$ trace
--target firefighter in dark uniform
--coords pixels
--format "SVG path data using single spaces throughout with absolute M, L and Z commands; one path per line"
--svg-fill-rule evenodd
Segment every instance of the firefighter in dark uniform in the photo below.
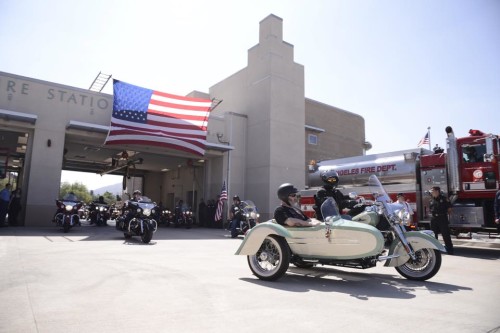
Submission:
M 439 186 L 433 186 L 431 194 L 432 196 L 429 205 L 430 211 L 432 216 L 431 219 L 431 228 L 435 235 L 437 240 L 438 236 L 440 232 L 445 243 L 445 247 L 448 254 L 453 255 L 453 245 L 451 239 L 449 225 L 449 221 L 448 217 L 451 212 L 451 204 L 447 198 L 442 194 Z
M 321 221 L 323 221 L 323 217 L 321 213 L 321 206 L 328 197 L 332 197 L 335 201 L 340 212 L 347 207 L 346 203 L 348 202 L 349 196 L 344 195 L 341 191 L 337 189 L 339 182 L 339 178 L 337 172 L 334 170 L 326 170 L 321 172 L 320 177 L 324 184 L 317 192 L 314 196 L 315 204 L 313 208 L 316 214 L 316 218 Z

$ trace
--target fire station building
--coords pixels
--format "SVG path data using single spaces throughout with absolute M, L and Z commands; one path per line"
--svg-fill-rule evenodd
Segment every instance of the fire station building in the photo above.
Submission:
M 18 187 L 22 189 L 22 211 L 19 218 L 25 226 L 50 226 L 59 192 L 62 170 L 125 175 L 125 186 L 129 192 L 138 189 L 152 199 L 172 208 L 177 200 L 182 199 L 196 210 L 200 200 L 215 199 L 225 181 L 230 199 L 236 193 L 243 199 L 254 200 L 263 220 L 270 218 L 279 201 L 275 193 L 280 184 L 290 182 L 300 189 L 306 186 L 306 173 L 308 161 L 362 155 L 370 146 L 366 141 L 364 120 L 361 116 L 306 98 L 304 90 L 304 66 L 294 61 L 294 46 L 283 40 L 283 20 L 271 14 L 260 22 L 259 43 L 248 50 L 248 62 L 246 67 L 208 88 L 208 92 L 193 91 L 188 96 L 223 100 L 211 113 L 209 118 L 206 152 L 203 158 L 178 151 L 148 146 L 108 146 L 103 144 L 109 128 L 113 105 L 113 95 L 0 72 L 0 163 L 3 169 L 17 174 Z

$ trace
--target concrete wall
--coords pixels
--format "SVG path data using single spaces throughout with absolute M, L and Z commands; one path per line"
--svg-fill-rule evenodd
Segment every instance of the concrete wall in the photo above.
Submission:
M 23 191 L 26 196 L 25 213 L 25 220 L 31 225 L 49 225 L 55 211 L 55 200 L 59 194 L 60 182 L 64 148 L 66 125 L 72 120 L 108 126 L 110 121 L 112 105 L 112 96 L 57 84 L 0 72 L 0 109 L 15 111 L 38 116 L 33 130 L 32 143 L 29 147 L 30 151 L 26 156 L 25 171 L 30 185 Z
M 365 125 L 364 118 L 356 114 L 316 101 L 309 99 L 305 99 L 306 117 L 306 124 L 315 127 L 326 130 L 322 133 L 307 130 L 307 134 L 315 134 L 318 138 L 318 145 L 313 145 L 308 144 L 306 135 L 306 161 L 332 159 L 363 155 L 363 145 L 365 141 Z

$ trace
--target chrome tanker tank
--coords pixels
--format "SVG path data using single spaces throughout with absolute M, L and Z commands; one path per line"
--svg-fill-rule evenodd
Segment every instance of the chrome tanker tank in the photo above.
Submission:
M 375 174 L 383 184 L 398 183 L 416 183 L 416 178 L 417 166 L 420 155 L 432 154 L 433 152 L 426 149 L 419 148 L 407 150 L 397 151 L 393 152 L 344 158 L 332 160 L 326 160 L 313 163 L 309 166 L 309 172 L 308 183 L 309 187 L 323 186 L 320 176 L 321 171 L 334 169 L 338 174 L 340 179 L 340 184 L 344 186 L 362 186 L 367 184 L 369 176 Z

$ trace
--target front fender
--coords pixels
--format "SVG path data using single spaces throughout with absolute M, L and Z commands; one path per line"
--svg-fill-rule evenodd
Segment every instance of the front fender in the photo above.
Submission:
M 414 251 L 417 251 L 424 248 L 434 249 L 438 250 L 442 252 L 446 252 L 445 248 L 438 240 L 426 233 L 419 231 L 412 231 L 405 233 L 405 235 L 407 240 L 412 247 Z M 384 266 L 388 266 L 393 267 L 399 266 L 405 263 L 409 260 L 410 256 L 406 252 L 399 239 L 395 239 L 391 245 L 389 251 L 388 255 L 399 255 L 398 257 L 393 259 L 387 260 Z
M 245 237 L 235 254 L 238 255 L 252 255 L 256 254 L 263 242 L 265 238 L 269 235 L 278 235 L 283 237 L 288 238 L 292 237 L 289 231 L 284 227 L 274 222 L 268 221 L 259 224 L 250 230 Z

